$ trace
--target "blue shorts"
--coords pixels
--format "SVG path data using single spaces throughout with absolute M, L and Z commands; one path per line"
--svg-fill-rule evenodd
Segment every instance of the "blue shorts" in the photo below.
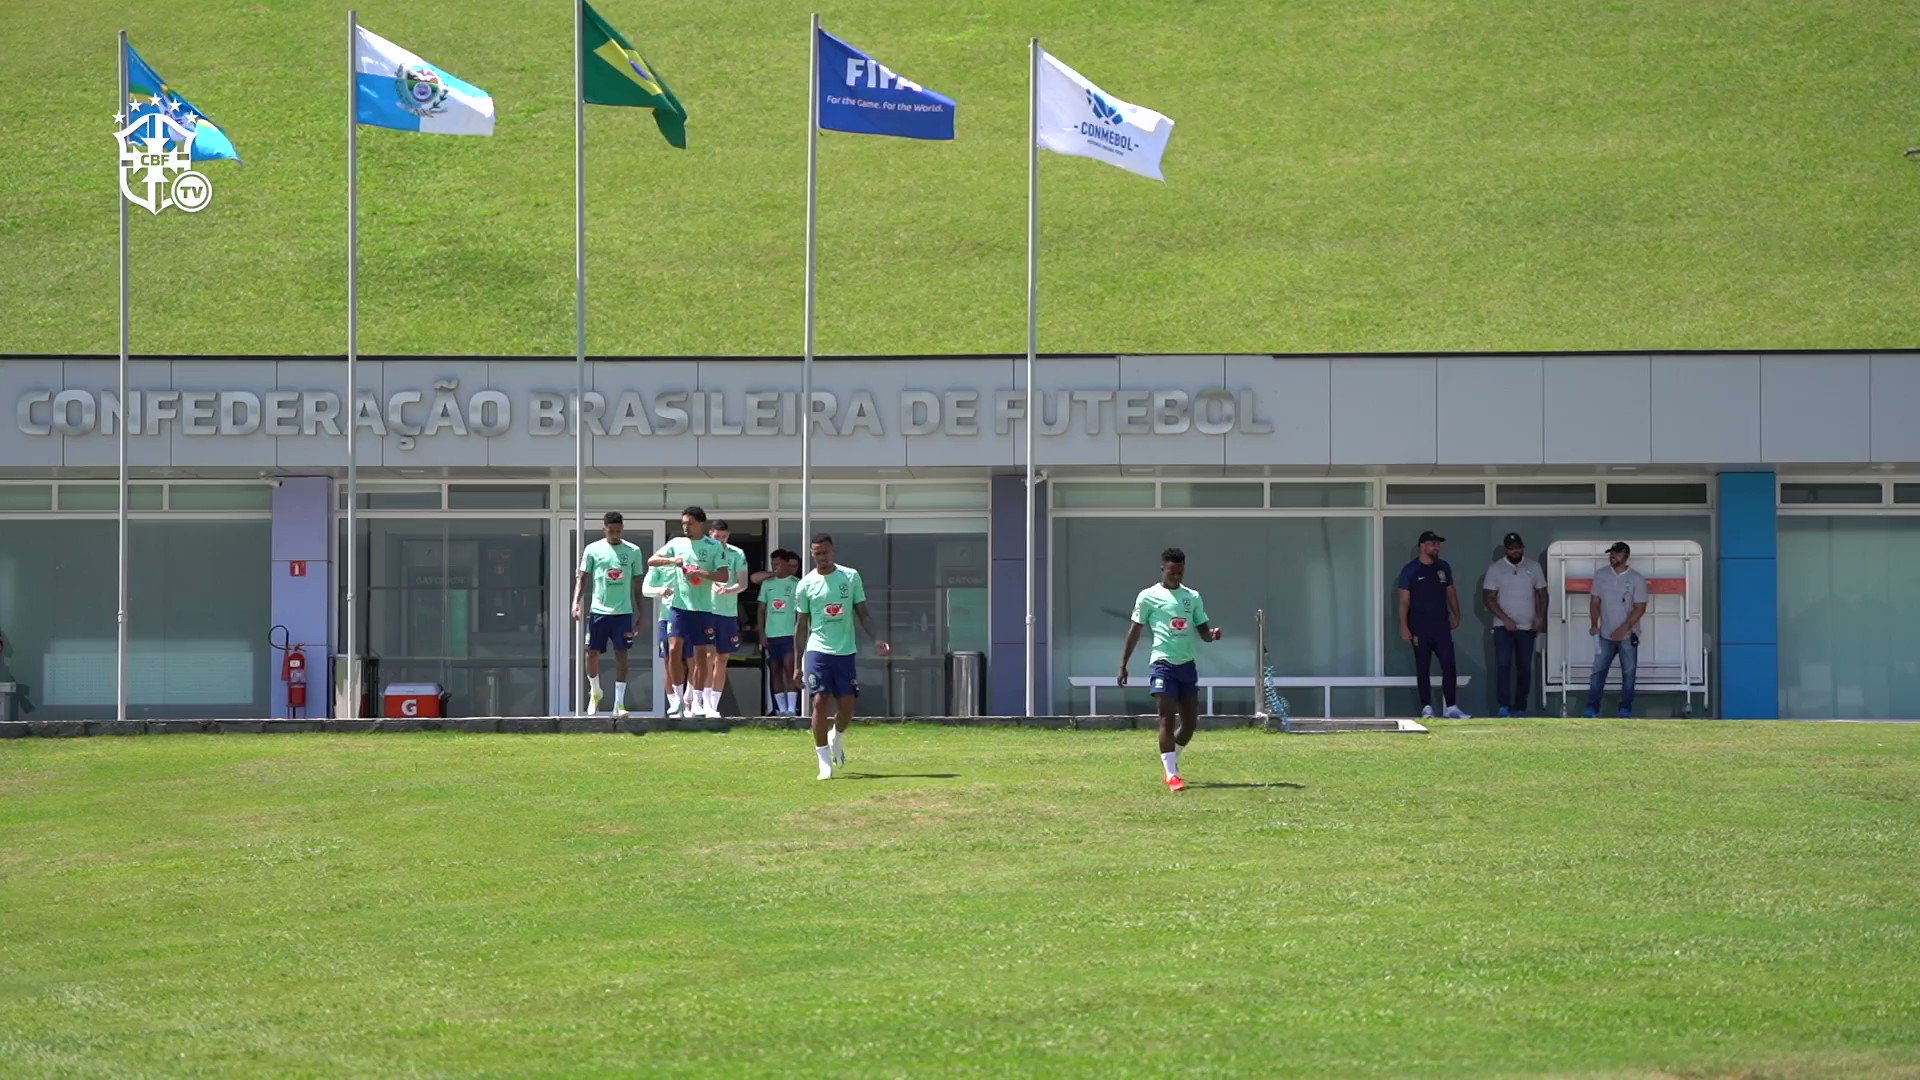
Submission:
M 835 697 L 858 697 L 859 691 L 855 655 L 839 655 L 810 651 L 802 658 L 806 689 L 812 694 L 823 694 Z
M 795 642 L 793 634 L 766 638 L 764 644 L 764 657 L 769 664 L 789 665 L 794 654 Z
M 737 616 L 712 613 L 708 617 L 713 636 L 711 642 L 719 654 L 728 655 L 738 651 L 740 640 Z
M 712 626 L 710 613 L 699 612 L 671 607 L 667 620 L 669 638 L 684 638 L 688 648 L 714 645 L 714 630 Z
M 660 659 L 667 659 L 669 651 L 669 624 L 667 619 L 662 618 L 657 621 L 657 631 L 656 635 L 658 655 Z
M 1197 669 L 1193 660 L 1178 665 L 1162 660 L 1152 662 L 1150 673 L 1151 693 L 1156 696 L 1167 695 L 1178 701 L 1194 700 L 1198 696 Z
M 632 613 L 620 614 L 593 613 L 589 618 L 586 642 L 588 651 L 604 654 L 610 646 L 616 651 L 625 652 L 630 647 L 635 627 L 635 618 Z

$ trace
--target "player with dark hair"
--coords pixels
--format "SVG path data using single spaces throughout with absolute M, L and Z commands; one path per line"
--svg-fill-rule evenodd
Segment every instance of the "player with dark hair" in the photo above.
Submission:
M 635 634 L 635 592 L 639 584 L 640 548 L 623 539 L 624 522 L 621 513 L 609 511 L 603 517 L 604 538 L 587 545 L 580 560 L 573 606 L 574 619 L 586 623 L 585 670 L 590 690 L 586 714 L 596 715 L 604 698 L 600 674 L 600 657 L 610 646 L 615 654 L 616 677 L 612 715 L 617 718 L 627 716 L 626 701 L 630 647 Z M 589 586 L 593 589 L 590 607 L 587 594 Z
M 1178 769 L 1179 752 L 1189 744 L 1198 727 L 1198 677 L 1193 646 L 1195 641 L 1217 642 L 1224 631 L 1210 625 L 1200 593 L 1183 585 L 1186 557 L 1180 548 L 1167 548 L 1161 555 L 1161 581 L 1137 595 L 1117 680 L 1123 688 L 1128 682 L 1128 664 L 1145 626 L 1151 628 L 1151 692 L 1156 699 L 1159 719 L 1159 746 L 1168 788 L 1177 792 L 1186 788 Z
M 819 768 L 818 780 L 832 779 L 836 767 L 845 765 L 844 737 L 859 691 L 855 657 L 857 651 L 853 617 L 875 642 L 878 654 L 884 657 L 890 654 L 890 644 L 879 637 L 867 608 L 863 582 L 857 569 L 836 564 L 832 536 L 822 533 L 813 536 L 810 551 L 815 568 L 796 587 L 796 640 L 806 641 L 803 667 L 807 690 L 812 694 L 812 728 Z M 829 707 L 835 711 L 830 721 Z
M 648 566 L 674 566 L 679 573 L 671 594 L 668 621 L 669 642 L 668 669 L 670 687 L 679 687 L 686 717 L 718 716 L 717 710 L 706 710 L 704 690 L 706 658 L 714 652 L 715 628 L 710 617 L 713 607 L 713 584 L 728 580 L 724 546 L 706 535 L 707 515 L 701 507 L 691 505 L 683 510 L 681 518 L 684 535 L 671 540 L 648 560 Z
M 718 716 L 720 703 L 726 687 L 728 658 L 739 649 L 741 638 L 738 615 L 739 597 L 750 585 L 745 552 L 730 543 L 730 524 L 717 518 L 708 524 L 708 536 L 723 546 L 726 581 L 713 587 L 713 652 L 706 660 L 707 668 L 704 681 L 707 688 L 703 703 L 709 715 Z
M 771 569 L 753 572 L 751 579 L 760 586 L 759 599 L 762 609 L 761 617 L 764 661 L 775 716 L 798 716 L 798 696 L 793 668 L 796 623 L 795 598 L 799 580 L 800 558 L 796 552 L 778 548 L 770 556 Z

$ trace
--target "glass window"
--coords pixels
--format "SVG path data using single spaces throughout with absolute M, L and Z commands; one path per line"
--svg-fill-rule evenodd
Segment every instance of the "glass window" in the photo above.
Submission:
M 1314 483 L 1276 482 L 1269 486 L 1271 505 L 1275 508 L 1370 507 L 1372 503 L 1373 484 L 1364 482 L 1350 483 Z
M 616 509 L 621 511 L 662 510 L 667 508 L 665 484 L 660 483 L 588 482 L 589 508 L 596 510 Z M 559 508 L 569 510 L 575 507 L 574 486 L 569 483 L 560 486 Z
M 1151 508 L 1155 506 L 1155 486 L 1149 482 L 1107 483 L 1056 482 L 1052 484 L 1054 506 L 1061 508 Z
M 1253 611 L 1263 608 L 1269 615 L 1269 651 L 1276 675 L 1371 675 L 1372 519 L 1362 516 L 1329 518 L 1275 517 L 1235 520 L 1230 528 L 1199 529 L 1175 516 L 1125 518 L 1057 518 L 1052 529 L 1060 556 L 1052 560 L 1053 709 L 1065 713 L 1085 712 L 1087 691 L 1070 686 L 1072 676 L 1108 677 L 1115 673 L 1138 591 L 1157 582 L 1160 551 L 1175 543 L 1187 552 L 1186 583 L 1202 593 L 1210 620 L 1227 631 L 1221 643 L 1201 646 L 1196 660 L 1202 675 L 1250 674 L 1254 671 Z M 1144 641 L 1133 657 L 1134 688 L 1100 690 L 1101 711 L 1153 712 L 1146 682 L 1149 649 Z M 1319 691 L 1287 691 L 1297 712 L 1320 711 Z M 1251 709 L 1251 690 L 1217 695 L 1218 708 Z M 1371 697 L 1336 696 L 1334 710 L 1355 709 L 1371 716 Z
M 1473 678 L 1460 692 L 1460 706 L 1474 715 L 1494 715 L 1499 704 L 1490 673 L 1494 670 L 1493 618 L 1482 600 L 1480 587 L 1494 561 L 1503 556 L 1501 542 L 1506 532 L 1519 532 L 1526 544 L 1525 557 L 1543 563 L 1550 544 L 1564 540 L 1625 540 L 1639 549 L 1639 541 L 1693 540 L 1710 553 L 1710 517 L 1702 512 L 1672 516 L 1624 516 L 1599 513 L 1568 515 L 1397 516 L 1386 518 L 1383 535 L 1383 586 L 1385 669 L 1387 675 L 1413 675 L 1412 649 L 1399 636 L 1397 581 L 1404 566 L 1417 556 L 1417 536 L 1428 528 L 1448 538 L 1441 557 L 1449 563 L 1456 576 L 1463 624 L 1452 633 L 1459 674 Z M 1682 701 L 1677 694 L 1643 693 L 1636 702 L 1636 713 L 1649 716 L 1677 716 Z M 1542 692 L 1539 676 L 1543 646 L 1537 643 L 1529 712 L 1538 716 L 1550 700 L 1554 715 L 1559 711 L 1559 692 L 1548 700 Z M 1415 716 L 1420 710 L 1414 690 L 1387 691 L 1388 715 Z M 1713 633 L 1712 596 L 1708 596 L 1708 633 Z M 1569 706 L 1577 714 L 1582 699 L 1570 695 Z M 1433 662 L 1434 686 L 1439 686 L 1438 661 Z M 1436 688 L 1435 711 L 1442 710 Z
M 455 715 L 547 715 L 548 530 L 545 522 L 504 520 L 375 519 L 359 521 L 359 640 L 379 661 L 378 683 L 431 681 L 450 693 L 449 710 Z M 340 617 L 345 619 L 343 582 Z
M 1883 486 L 1878 483 L 1782 483 L 1780 491 L 1780 500 L 1783 505 L 1810 504 L 1856 504 L 1877 505 L 1883 502 Z
M 1708 501 L 1708 485 L 1704 483 L 1629 483 L 1611 482 L 1606 485 L 1606 497 L 1609 503 L 1620 505 L 1706 505 Z
M 59 509 L 65 511 L 116 511 L 118 507 L 118 484 L 62 484 L 58 490 Z M 164 490 L 160 484 L 130 484 L 129 489 L 129 510 L 158 510 L 164 508 Z
M 1920 625 L 1911 617 L 1911 600 L 1920 593 L 1920 517 L 1899 515 L 1789 516 L 1779 517 L 1779 662 L 1781 715 L 1791 718 L 1920 718 Z
M 1496 502 L 1500 505 L 1593 505 L 1597 502 L 1596 485 L 1590 484 L 1507 484 L 1503 483 L 1496 486 Z
M 130 523 L 129 716 L 136 719 L 258 717 L 268 714 L 271 551 L 271 521 L 135 520 Z M 0 632 L 6 639 L 0 679 L 16 682 L 39 719 L 98 718 L 112 713 L 116 692 L 117 526 L 110 520 L 0 521 Z
M 1920 484 L 1903 483 L 1894 485 L 1894 503 L 1909 504 L 1920 503 Z
M 882 504 L 882 490 L 880 484 L 848 483 L 817 483 L 811 484 L 811 507 L 813 511 L 828 510 L 878 510 Z M 779 493 L 780 509 L 798 511 L 801 507 L 801 484 L 781 484 Z
M 887 489 L 887 504 L 890 509 L 911 510 L 985 510 L 989 508 L 990 488 L 986 483 L 962 483 L 912 484 L 889 485 Z
M 360 509 L 397 510 L 442 509 L 442 488 L 436 484 L 362 486 L 357 490 Z M 346 481 L 338 481 L 338 505 L 344 509 L 347 501 Z
M 689 505 L 698 505 L 711 514 L 717 510 L 763 510 L 768 508 L 770 492 L 768 484 L 668 483 L 665 489 L 665 508 L 673 513 Z M 878 506 L 878 494 L 876 488 L 874 505 Z M 815 485 L 816 492 L 821 485 Z
M 955 651 L 987 652 L 989 643 L 987 615 L 987 519 L 983 516 L 936 519 L 832 519 L 815 522 L 815 528 L 834 536 L 837 560 L 860 570 L 869 596 L 869 611 L 893 645 L 893 656 L 884 660 L 875 656 L 864 632 L 860 633 L 861 712 L 882 715 L 942 715 L 946 710 L 946 654 Z M 782 524 L 781 546 L 806 554 L 797 521 L 789 519 Z
M 547 485 L 472 485 L 460 484 L 449 486 L 447 493 L 447 504 L 450 510 L 547 509 L 549 490 Z
M 52 489 L 50 485 L 0 484 L 0 511 L 46 511 L 52 509 Z
M 170 489 L 170 507 L 174 510 L 201 511 L 250 510 L 270 510 L 272 503 L 272 487 L 264 484 L 173 484 Z
M 1256 508 L 1264 507 L 1265 495 L 1262 483 L 1203 483 L 1169 482 L 1161 486 L 1162 506 L 1169 508 Z
M 1486 489 L 1484 484 L 1388 484 L 1386 499 L 1387 505 L 1483 505 L 1486 501 Z

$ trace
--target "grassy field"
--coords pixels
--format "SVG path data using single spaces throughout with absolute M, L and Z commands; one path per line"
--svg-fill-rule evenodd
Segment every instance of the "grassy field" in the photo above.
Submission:
M 0 746 L 0 1064 L 3 1075 L 896 1075 L 910 1072 L 1174 1075 L 1920 1076 L 1920 726 L 1529 722 L 1442 724 L 1431 737 L 1203 733 L 1186 764 L 1193 791 L 1166 793 L 1148 735 L 895 727 L 854 732 L 848 776 L 819 784 L 804 737 L 791 732 L 652 736 L 252 736 L 34 741 Z
M 1113 94 L 1160 109 L 1177 121 L 1162 186 L 1089 161 L 1048 156 L 1043 165 L 1043 350 L 1151 352 L 1880 347 L 1915 345 L 1910 303 L 1920 274 L 1920 168 L 1901 153 L 1920 141 L 1911 58 L 1920 42 L 1910 6 L 1886 0 L 1534 3 L 1522 0 L 1256 3 L 1173 0 L 986 0 L 967 6 L 851 0 L 823 11 L 828 28 L 961 104 L 955 144 L 829 135 L 822 148 L 820 349 L 832 353 L 1016 351 L 1024 347 L 1026 39 L 1032 34 Z M 141 352 L 337 352 L 344 348 L 344 9 L 312 0 L 193 0 L 149 6 L 95 0 L 11 0 L 0 9 L 0 134 L 14 162 L 0 178 L 0 351 L 114 350 L 113 32 L 124 25 L 154 66 L 232 134 L 247 165 L 211 164 L 216 202 L 206 214 L 135 221 L 134 343 Z M 671 152 L 639 112 L 596 108 L 590 118 L 591 350 L 598 354 L 792 354 L 800 348 L 807 5 L 776 0 L 711 0 L 675 7 L 606 0 L 600 9 L 650 54 L 689 105 L 692 150 Z M 572 354 L 571 5 L 488 0 L 452 6 L 361 0 L 362 23 L 494 93 L 501 121 L 490 141 L 368 131 L 362 141 L 363 351 Z

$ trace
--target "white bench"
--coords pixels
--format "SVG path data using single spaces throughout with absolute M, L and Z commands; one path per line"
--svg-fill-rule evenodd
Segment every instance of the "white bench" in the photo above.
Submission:
M 1271 678 L 1267 683 L 1276 688 L 1323 688 L 1323 716 L 1331 717 L 1331 693 L 1334 688 L 1355 688 L 1376 689 L 1417 687 L 1417 679 L 1413 676 L 1360 676 L 1354 677 L 1295 676 Z M 1251 676 L 1214 676 L 1198 678 L 1197 685 L 1205 694 L 1206 714 L 1215 715 L 1214 690 L 1218 688 L 1254 688 L 1258 684 Z M 1099 715 L 1097 707 L 1097 693 L 1100 688 L 1119 687 L 1117 676 L 1069 677 L 1069 684 L 1075 688 L 1086 688 L 1088 695 L 1086 715 Z M 1457 681 L 1461 687 L 1471 683 L 1471 676 L 1461 675 Z M 1143 676 L 1136 685 L 1147 685 L 1147 679 Z

